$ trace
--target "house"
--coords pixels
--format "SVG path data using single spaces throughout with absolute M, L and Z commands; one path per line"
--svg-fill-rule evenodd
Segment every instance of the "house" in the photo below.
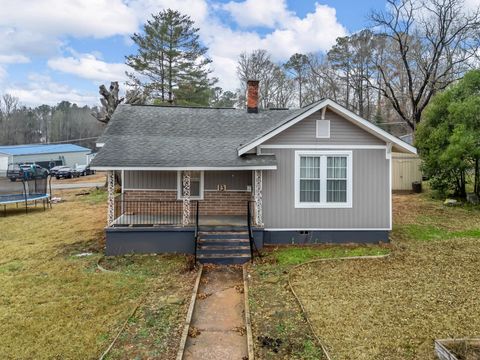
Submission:
M 243 262 L 250 258 L 253 241 L 258 248 L 268 245 L 318 243 L 370 243 L 387 242 L 392 225 L 391 174 L 391 151 L 416 154 L 416 149 L 329 99 L 325 99 L 299 109 L 258 110 L 258 81 L 248 81 L 247 110 L 238 109 L 119 105 L 98 144 L 101 148 L 91 165 L 93 169 L 108 171 L 108 225 L 106 229 L 106 253 L 110 255 L 134 252 L 174 252 L 195 253 L 201 261 Z M 114 194 L 114 172 L 121 174 L 121 194 Z
M 35 144 L 33 145 L 22 145 L 0 146 L 0 176 L 5 176 L 9 164 L 28 162 L 34 162 L 45 168 L 49 168 L 56 165 L 61 164 L 73 167 L 77 165 L 84 165 L 88 163 L 91 150 L 87 148 L 72 144 Z

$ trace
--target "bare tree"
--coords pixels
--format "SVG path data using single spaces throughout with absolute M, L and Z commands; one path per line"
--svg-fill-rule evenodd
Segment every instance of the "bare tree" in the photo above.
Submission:
M 99 121 L 103 123 L 108 123 L 115 110 L 120 103 L 125 99 L 123 98 L 119 98 L 119 86 L 118 82 L 111 82 L 109 90 L 102 84 L 99 88 L 99 93 L 104 97 L 100 99 L 102 106 L 99 111 L 93 112 L 92 115 Z
M 337 80 L 337 74 L 328 61 L 328 59 L 320 54 L 309 54 L 308 59 L 309 71 L 307 77 L 305 93 L 304 95 L 306 103 L 312 103 L 323 98 L 330 98 L 335 101 L 338 101 L 338 94 L 342 85 Z
M 375 12 L 371 14 L 374 29 L 380 29 L 379 35 L 383 36 L 391 46 L 390 58 L 398 62 L 395 67 L 390 60 L 375 63 L 380 75 L 381 84 L 372 82 L 370 78 L 366 78 L 390 103 L 401 118 L 414 130 L 421 119 L 422 113 L 434 94 L 462 76 L 471 63 L 480 44 L 479 39 L 480 20 L 479 9 L 468 14 L 465 10 L 465 2 L 461 0 L 387 0 L 388 7 L 387 11 Z
M 305 83 L 308 70 L 309 70 L 308 65 L 308 56 L 304 54 L 294 53 L 284 65 L 284 68 L 291 73 L 294 79 L 298 85 L 298 89 L 299 107 L 303 107 L 302 89 Z
M 7 93 L 3 95 L 0 99 L 0 127 L 2 130 L 3 139 L 0 139 L 5 143 L 10 143 L 12 138 L 12 133 L 11 128 L 12 118 L 19 106 L 19 99 Z
M 289 102 L 294 92 L 288 93 L 283 91 L 289 80 L 287 79 L 281 67 L 272 61 L 269 53 L 266 50 L 261 49 L 248 53 L 245 52 L 240 55 L 237 67 L 237 74 L 240 81 L 239 100 L 240 102 L 245 99 L 246 87 L 247 80 L 254 79 L 260 81 L 259 94 L 259 104 L 261 108 L 276 107 L 285 107 Z

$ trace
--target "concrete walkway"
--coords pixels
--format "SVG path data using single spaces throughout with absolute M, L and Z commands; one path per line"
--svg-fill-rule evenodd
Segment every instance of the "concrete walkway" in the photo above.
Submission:
M 238 360 L 248 360 L 247 338 L 245 333 L 243 284 L 241 268 L 225 267 L 210 268 L 205 267 L 198 293 L 198 297 L 194 309 L 190 332 L 191 334 L 196 328 L 200 333 L 194 337 L 189 336 L 187 341 L 183 359 L 194 360 L 223 360 L 227 359 Z M 208 295 L 205 299 L 203 294 Z

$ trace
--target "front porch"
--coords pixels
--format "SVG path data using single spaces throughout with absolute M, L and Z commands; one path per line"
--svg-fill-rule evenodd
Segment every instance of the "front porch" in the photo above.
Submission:
M 240 263 L 250 259 L 254 241 L 257 248 L 261 248 L 263 244 L 262 199 L 262 171 L 222 172 L 203 172 L 195 174 L 183 170 L 181 174 L 159 171 L 155 172 L 122 173 L 122 187 L 120 195 L 115 193 L 114 172 L 108 172 L 108 225 L 106 229 L 106 255 L 116 255 L 128 253 L 149 253 L 172 252 L 195 254 L 199 261 L 211 261 L 217 263 Z M 196 178 L 197 184 L 193 183 L 192 178 Z
M 182 171 L 177 174 L 173 172 L 143 172 L 139 174 L 122 172 L 122 183 L 121 194 L 115 194 L 114 177 L 114 172 L 108 172 L 108 227 L 185 227 L 212 226 L 263 226 L 262 211 L 262 170 L 236 172 L 232 171 L 200 172 Z M 159 184 L 154 188 L 146 188 L 142 180 L 151 176 L 150 183 Z M 167 185 L 171 178 L 176 179 L 176 183 Z
M 112 225 L 114 227 L 120 227 L 125 226 L 138 227 L 153 226 L 151 227 L 162 226 L 182 226 L 182 215 L 172 216 L 156 214 L 145 215 L 147 214 L 122 214 L 115 219 Z M 236 227 L 247 226 L 247 220 L 245 216 L 239 215 L 199 215 L 199 226 L 234 226 Z

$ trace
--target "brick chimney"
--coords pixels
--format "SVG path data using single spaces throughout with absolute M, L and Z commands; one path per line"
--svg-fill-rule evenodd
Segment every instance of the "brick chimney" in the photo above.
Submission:
M 247 83 L 247 112 L 250 113 L 258 113 L 258 95 L 259 81 L 257 80 L 248 80 Z

